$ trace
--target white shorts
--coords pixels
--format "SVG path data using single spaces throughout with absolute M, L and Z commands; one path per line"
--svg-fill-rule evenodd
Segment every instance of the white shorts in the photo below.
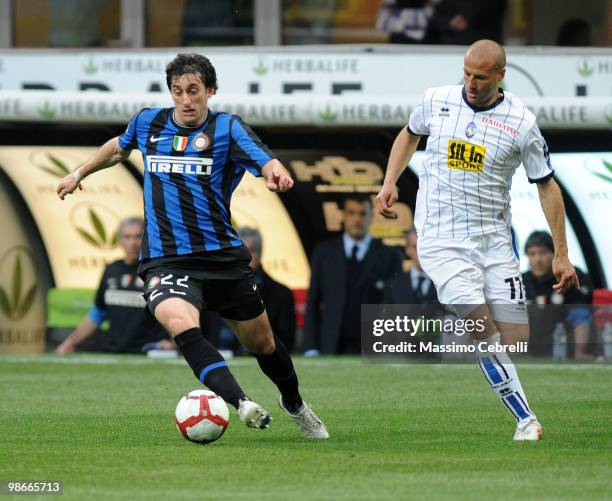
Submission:
M 439 238 L 428 236 L 419 236 L 417 243 L 417 251 L 422 268 L 435 284 L 440 303 L 453 307 L 458 315 L 463 317 L 483 303 L 488 303 L 494 320 L 513 323 L 528 323 L 525 295 L 520 269 L 518 254 L 513 234 L 507 231 L 461 238 Z

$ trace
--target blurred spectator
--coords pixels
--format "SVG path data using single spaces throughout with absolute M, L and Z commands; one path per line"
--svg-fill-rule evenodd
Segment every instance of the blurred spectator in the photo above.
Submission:
M 557 37 L 557 45 L 571 47 L 592 46 L 591 28 L 589 24 L 582 19 L 575 18 L 566 21 L 560 28 Z
M 103 4 L 102 0 L 49 0 L 50 20 L 50 43 L 52 47 L 91 47 L 100 45 L 100 36 L 98 24 L 100 11 Z
M 108 264 L 104 271 L 96 296 L 94 305 L 81 323 L 55 351 L 59 354 L 74 352 L 77 346 L 92 335 L 104 320 L 108 320 L 111 328 L 106 332 L 103 351 L 115 353 L 141 353 L 145 344 L 150 348 L 172 350 L 175 346 L 165 331 L 151 315 L 145 314 L 146 303 L 143 297 L 143 283 L 137 274 L 143 227 L 143 221 L 139 218 L 128 218 L 122 222 L 118 230 L 118 241 L 125 255 L 123 259 Z
M 385 0 L 378 14 L 376 24 L 376 28 L 389 34 L 389 43 L 428 43 L 427 37 L 429 25 L 433 15 L 435 4 L 441 0 Z
M 507 0 L 442 0 L 436 6 L 431 23 L 431 40 L 439 44 L 469 45 L 480 39 L 489 39 L 503 44 L 503 20 L 507 5 Z
M 360 354 L 360 324 L 362 304 L 376 304 L 381 302 L 385 282 L 402 271 L 400 253 L 395 249 L 387 246 L 376 240 L 369 234 L 372 218 L 372 207 L 370 199 L 349 196 L 345 199 L 343 211 L 344 221 L 344 232 L 342 236 L 319 244 L 314 249 L 311 261 L 311 275 L 304 329 L 306 355 L 343 353 L 350 354 Z
M 259 288 L 273 332 L 277 338 L 281 340 L 289 352 L 293 350 L 295 339 L 296 320 L 295 315 L 295 302 L 292 291 L 287 287 L 271 278 L 264 270 L 261 264 L 262 248 L 262 238 L 260 233 L 256 228 L 244 227 L 237 230 L 238 234 L 251 254 L 252 258 L 249 265 L 253 271 L 255 282 Z M 241 350 L 239 342 L 232 331 L 217 313 L 203 311 L 200 317 L 203 331 L 208 339 L 216 345 L 219 349 L 237 352 Z
M 544 308 L 530 307 L 530 354 L 548 356 L 552 355 L 553 333 L 560 326 L 573 335 L 573 353 L 568 354 L 579 360 L 586 360 L 594 358 L 587 351 L 590 339 L 592 323 L 592 308 L 588 306 L 592 303 L 592 288 L 589 277 L 577 267 L 576 270 L 580 284 L 580 289 L 570 289 L 564 294 L 557 293 L 552 287 L 557 282 L 554 276 L 552 266 L 554 255 L 554 247 L 551 235 L 544 231 L 535 231 L 528 238 L 525 245 L 525 252 L 529 258 L 530 270 L 522 275 L 527 302 L 539 305 L 549 305 Z
M 383 303 L 388 304 L 438 304 L 437 294 L 434 284 L 422 269 L 420 263 L 417 252 L 417 233 L 413 226 L 406 234 L 406 241 L 405 252 L 412 262 L 412 266 L 409 271 L 393 277 L 387 282 L 384 290 Z
M 182 46 L 235 45 L 253 44 L 254 38 L 253 0 L 186 0 L 183 12 L 182 31 Z
M 313 43 L 323 44 L 332 42 L 331 36 L 334 25 L 334 15 L 336 11 L 338 2 L 337 0 L 283 0 L 283 19 L 284 45 L 297 45 Z

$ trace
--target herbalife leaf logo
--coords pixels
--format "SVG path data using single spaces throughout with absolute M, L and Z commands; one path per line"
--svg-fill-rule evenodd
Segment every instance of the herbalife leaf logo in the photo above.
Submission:
M 261 76 L 266 75 L 268 71 L 268 67 L 267 67 L 262 59 L 259 59 L 258 64 L 252 68 L 255 74 Z
M 605 161 L 607 160 L 602 160 L 602 165 L 606 168 L 607 172 L 607 174 L 603 174 L 599 172 L 593 172 L 594 175 L 607 182 L 612 183 L 612 163 Z
M 579 66 L 578 66 L 577 70 L 580 75 L 584 77 L 588 77 L 592 75 L 595 70 L 594 66 L 590 59 L 586 58 L 584 58 Z
M 332 108 L 330 104 L 327 104 L 323 110 L 319 113 L 319 117 L 324 121 L 328 122 L 332 122 L 336 120 L 338 115 L 337 114 Z
M 84 202 L 75 206 L 72 210 L 70 215 L 72 226 L 82 239 L 92 246 L 98 249 L 109 250 L 117 246 L 117 238 L 115 230 L 119 224 L 119 218 L 109 209 L 98 203 L 92 203 Z
M 46 153 L 46 157 L 47 163 L 38 165 L 39 168 L 52 175 L 58 178 L 62 178 L 70 174 L 70 170 L 63 161 L 58 158 L 50 153 Z
M 98 72 L 99 68 L 95 63 L 93 59 L 94 58 L 90 58 L 87 64 L 83 66 L 83 69 L 86 74 L 91 75 L 95 74 Z
M 45 100 L 42 106 L 37 110 L 40 116 L 45 119 L 53 119 L 56 114 L 56 110 L 54 106 L 47 100 Z
M 0 266 L 0 311 L 3 315 L 12 320 L 18 320 L 24 317 L 30 310 L 36 296 L 37 286 L 36 282 L 32 280 L 26 280 L 26 275 L 33 275 L 33 270 L 24 269 L 24 266 L 28 264 L 33 265 L 33 261 L 25 248 L 17 247 L 8 251 L 2 259 L 2 266 Z

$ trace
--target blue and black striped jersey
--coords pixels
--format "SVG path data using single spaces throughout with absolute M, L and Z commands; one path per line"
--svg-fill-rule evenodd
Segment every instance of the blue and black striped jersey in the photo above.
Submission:
M 200 127 L 188 128 L 177 124 L 173 118 L 174 108 L 156 109 L 144 108 L 131 119 L 126 130 L 119 138 L 119 146 L 125 150 L 138 149 L 142 152 L 145 166 L 144 179 L 144 201 L 145 223 L 141 256 L 141 261 L 172 256 L 185 256 L 198 253 L 240 247 L 242 243 L 231 224 L 230 202 L 232 194 L 247 170 L 255 176 L 261 176 L 261 168 L 274 156 L 239 116 L 209 111 L 205 121 Z

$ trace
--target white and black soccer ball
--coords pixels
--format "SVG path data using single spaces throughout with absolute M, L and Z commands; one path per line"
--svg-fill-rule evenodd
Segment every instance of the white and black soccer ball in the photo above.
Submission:
M 224 400 L 215 393 L 209 390 L 199 389 L 190 392 L 182 397 L 178 403 L 175 412 L 176 426 L 185 438 L 193 442 L 206 444 L 213 442 L 221 437 L 227 428 L 229 423 L 229 410 Z

